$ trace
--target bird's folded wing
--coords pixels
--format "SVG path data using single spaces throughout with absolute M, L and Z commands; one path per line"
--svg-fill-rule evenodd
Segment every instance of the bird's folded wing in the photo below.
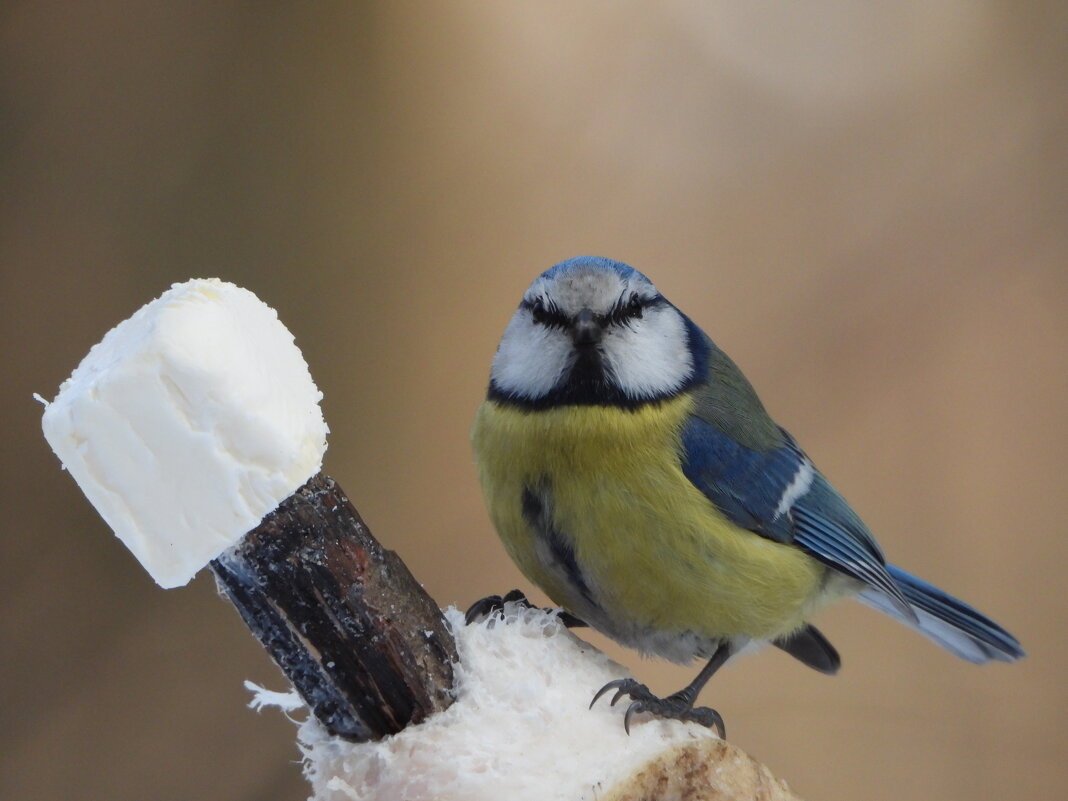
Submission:
M 779 444 L 763 450 L 742 446 L 719 427 L 696 415 L 689 419 L 682 432 L 684 474 L 735 525 L 776 541 L 797 546 L 831 567 L 885 593 L 904 615 L 911 618 L 915 616 L 901 591 L 887 570 L 883 554 L 871 533 L 856 514 L 818 471 L 784 429 Z

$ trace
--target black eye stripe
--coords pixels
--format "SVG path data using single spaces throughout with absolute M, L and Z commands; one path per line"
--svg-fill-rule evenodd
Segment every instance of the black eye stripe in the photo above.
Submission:
M 665 303 L 664 299 L 658 295 L 651 297 L 642 297 L 636 291 L 629 294 L 622 294 L 607 317 L 607 321 L 618 324 L 626 324 L 632 320 L 642 318 L 646 310 L 657 307 Z
M 565 328 L 569 325 L 569 321 L 565 314 L 552 302 L 547 303 L 539 296 L 533 300 L 523 300 L 519 307 L 529 310 L 535 323 L 548 326 Z
M 606 315 L 596 315 L 596 319 L 603 325 L 615 324 L 624 325 L 635 319 L 641 318 L 646 310 L 665 305 L 666 301 L 662 296 L 642 297 L 636 292 L 622 294 Z M 554 303 L 541 296 L 530 299 L 523 299 L 519 307 L 528 310 L 536 324 L 564 328 L 570 327 L 572 320 Z

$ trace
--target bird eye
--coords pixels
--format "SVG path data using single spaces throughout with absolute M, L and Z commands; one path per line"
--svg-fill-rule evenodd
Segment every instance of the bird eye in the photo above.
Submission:
M 632 318 L 641 318 L 643 315 L 643 305 L 637 293 L 633 293 L 631 296 L 626 309 L 626 316 Z
M 549 313 L 546 309 L 542 298 L 538 297 L 532 302 L 530 307 L 532 318 L 535 324 L 543 325 L 546 324 L 549 318 Z

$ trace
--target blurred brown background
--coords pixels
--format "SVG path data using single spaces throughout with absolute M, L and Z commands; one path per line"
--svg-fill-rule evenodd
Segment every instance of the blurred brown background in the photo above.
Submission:
M 843 654 L 844 671 L 830 680 L 769 651 L 719 675 L 702 697 L 725 714 L 732 737 L 810 799 L 1061 799 L 1068 789 L 1065 747 L 1068 540 L 1064 524 L 1068 336 L 1068 5 L 1056 2 L 925 2 L 543 3 L 5 3 L 0 11 L 0 261 L 3 284 L 3 538 L 0 796 L 6 799 L 304 799 L 293 726 L 279 714 L 247 711 L 246 677 L 281 689 L 283 680 L 205 575 L 179 591 L 161 592 L 98 518 L 42 440 L 34 390 L 49 396 L 105 331 L 176 281 L 214 274 L 255 290 L 293 330 L 322 391 L 332 434 L 326 469 L 344 485 L 380 539 L 399 552 L 442 605 L 526 584 L 506 559 L 481 506 L 467 436 L 497 339 L 529 279 L 555 262 L 579 254 L 612 255 L 644 270 L 742 365 L 769 405 L 865 517 L 895 560 L 980 606 L 1016 633 L 1030 654 L 1020 665 L 974 668 L 856 604 L 830 610 L 819 622 Z M 659 691 L 675 691 L 694 673 L 610 649 Z

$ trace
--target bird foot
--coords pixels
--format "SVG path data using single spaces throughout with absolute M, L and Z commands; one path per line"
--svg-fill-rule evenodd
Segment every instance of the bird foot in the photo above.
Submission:
M 465 624 L 469 625 L 492 615 L 497 615 L 502 617 L 505 604 L 511 602 L 517 603 L 524 608 L 532 606 L 524 594 L 520 590 L 516 589 L 503 596 L 499 595 L 493 595 L 487 596 L 473 603 L 467 610 L 465 614 Z
M 644 685 L 631 678 L 621 678 L 608 683 L 597 692 L 591 702 L 590 709 L 602 695 L 613 690 L 616 691 L 609 704 L 614 706 L 624 695 L 632 700 L 624 716 L 624 727 L 626 732 L 630 734 L 630 723 L 633 715 L 641 713 L 649 713 L 661 718 L 695 722 L 708 728 L 715 728 L 720 738 L 725 738 L 725 725 L 722 717 L 716 710 L 706 707 L 694 707 L 694 698 L 684 690 L 664 698 L 657 697 Z
M 488 596 L 477 601 L 470 606 L 465 614 L 465 624 L 469 625 L 490 616 L 495 615 L 502 617 L 505 604 L 514 602 L 523 608 L 535 608 L 522 591 L 515 589 L 502 596 L 498 595 Z M 568 628 L 585 627 L 587 624 L 568 612 L 560 609 L 558 616 L 561 622 Z M 557 610 L 544 610 L 548 612 Z

